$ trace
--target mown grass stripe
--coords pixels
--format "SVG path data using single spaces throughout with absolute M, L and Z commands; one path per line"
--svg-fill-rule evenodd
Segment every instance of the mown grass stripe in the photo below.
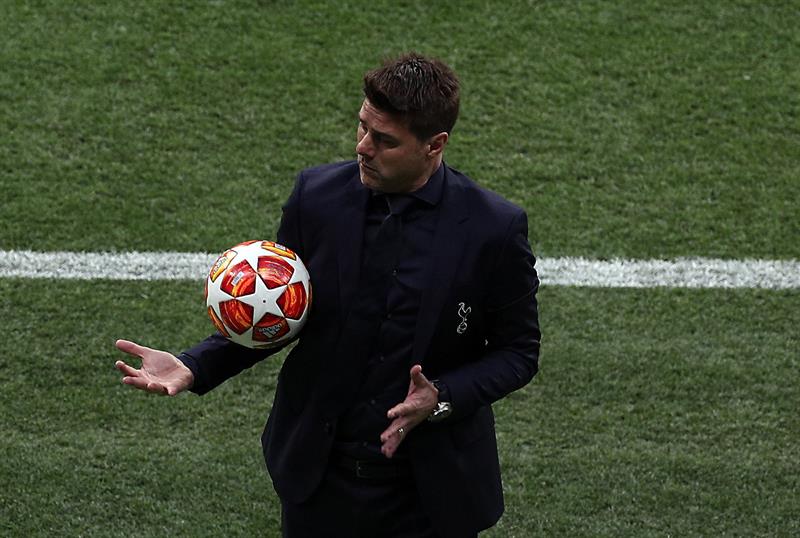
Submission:
M 800 262 L 792 260 L 728 260 L 708 258 L 682 258 L 671 260 L 641 260 L 625 259 L 595 260 L 576 257 L 539 258 L 537 265 L 543 286 L 560 286 L 631 288 L 675 287 L 698 288 L 757 288 L 780 289 L 800 288 Z M 206 253 L 159 252 L 41 252 L 14 250 L 0 250 L 0 277 L 34 278 L 136 280 L 187 280 L 202 279 L 215 259 L 215 255 Z

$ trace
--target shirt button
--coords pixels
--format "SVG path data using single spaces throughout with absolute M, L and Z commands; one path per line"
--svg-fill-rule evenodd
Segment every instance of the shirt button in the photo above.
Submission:
M 379 358 L 379 360 L 381 363 L 385 362 L 385 356 L 383 355 L 382 354 Z
M 374 406 L 376 405 L 376 401 L 375 399 L 371 399 L 370 402 L 371 405 Z
M 392 313 L 390 312 L 386 314 L 385 317 L 387 320 L 391 320 L 392 318 Z
M 326 434 L 331 434 L 332 432 L 332 425 L 330 422 L 326 422 L 324 425 L 324 430 Z
M 397 269 L 393 269 L 391 275 L 392 273 L 392 276 L 396 277 L 398 273 L 398 270 Z

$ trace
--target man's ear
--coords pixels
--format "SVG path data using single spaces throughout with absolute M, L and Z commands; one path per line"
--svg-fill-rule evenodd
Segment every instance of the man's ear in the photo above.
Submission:
M 449 139 L 449 136 L 447 132 L 442 132 L 435 135 L 429 139 L 428 144 L 429 148 L 427 153 L 428 157 L 436 157 L 442 154 L 447 143 Z

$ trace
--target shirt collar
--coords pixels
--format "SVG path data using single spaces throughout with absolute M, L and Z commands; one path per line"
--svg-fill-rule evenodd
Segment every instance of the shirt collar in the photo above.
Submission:
M 444 178 L 444 165 L 443 162 L 429 179 L 421 188 L 409 193 L 409 195 L 422 201 L 431 206 L 436 206 L 442 197 Z
M 420 188 L 409 193 L 387 195 L 388 194 L 370 189 L 371 198 L 386 196 L 400 196 L 417 199 L 430 206 L 437 206 L 442 197 L 444 181 L 444 163 L 442 163 L 424 185 Z

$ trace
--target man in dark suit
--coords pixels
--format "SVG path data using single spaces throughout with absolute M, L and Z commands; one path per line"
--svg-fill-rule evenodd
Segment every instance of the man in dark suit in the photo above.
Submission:
M 364 101 L 360 109 L 355 160 L 301 171 L 283 213 L 277 240 L 297 252 L 310 272 L 314 295 L 310 318 L 281 369 L 272 409 L 262 439 L 265 460 L 282 505 L 283 536 L 296 537 L 467 537 L 493 525 L 504 511 L 492 403 L 528 383 L 537 372 L 540 336 L 536 297 L 538 280 L 527 238 L 527 219 L 523 210 L 481 187 L 443 162 L 443 154 L 459 111 L 459 83 L 454 73 L 442 62 L 411 53 L 388 62 L 364 76 Z M 274 352 L 244 349 L 216 334 L 178 356 L 119 340 L 118 348 L 143 359 L 140 370 L 117 361 L 125 383 L 144 390 L 173 395 L 189 388 L 200 395 Z

